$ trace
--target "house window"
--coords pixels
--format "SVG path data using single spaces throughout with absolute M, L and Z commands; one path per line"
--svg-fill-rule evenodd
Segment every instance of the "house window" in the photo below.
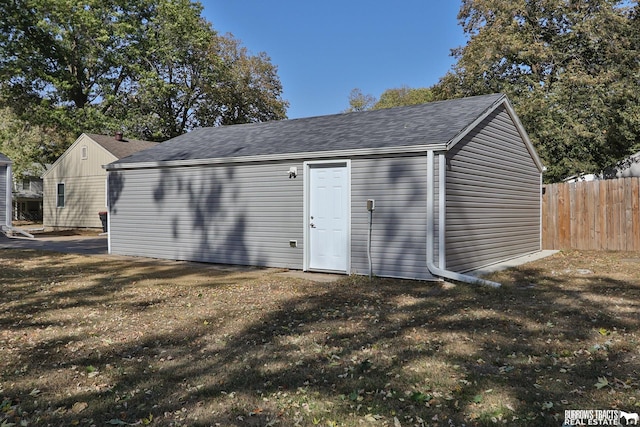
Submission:
M 57 207 L 61 208 L 65 206 L 65 184 L 63 183 L 58 183 L 57 186 Z
M 84 160 L 88 158 L 88 147 L 86 145 L 81 147 L 81 159 Z
M 28 179 L 23 179 L 22 182 L 22 189 L 25 190 L 30 190 L 30 180 Z

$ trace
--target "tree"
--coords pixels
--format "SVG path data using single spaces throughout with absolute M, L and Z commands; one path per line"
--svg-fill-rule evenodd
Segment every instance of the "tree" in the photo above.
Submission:
M 133 54 L 130 48 L 137 44 L 142 34 L 134 31 L 140 21 L 149 17 L 152 9 L 147 0 L 134 0 L 126 3 L 126 10 L 118 0 L 91 0 L 80 4 L 70 0 L 10 0 L 0 5 L 0 12 L 5 19 L 0 29 L 0 76 L 2 83 L 2 93 L 14 104 L 10 106 L 20 113 L 30 109 L 39 111 L 37 115 L 30 114 L 30 121 L 53 122 L 63 126 L 63 121 L 55 118 L 57 111 L 52 114 L 45 114 L 51 109 L 80 109 L 100 103 L 120 90 L 120 86 L 127 78 Z
M 126 90 L 113 94 L 112 101 L 105 110 L 106 114 L 120 119 L 123 129 L 144 139 L 161 141 L 184 133 L 199 124 L 195 113 L 205 101 L 207 87 L 221 80 L 220 59 L 215 56 L 216 33 L 210 25 L 200 16 L 202 7 L 187 0 L 160 0 L 156 6 L 153 14 L 148 21 L 141 23 L 145 35 L 136 47 L 139 57 L 131 66 L 130 77 L 124 81 Z
M 402 106 L 415 105 L 432 101 L 433 97 L 431 88 L 411 88 L 404 86 L 400 88 L 388 89 L 384 91 L 378 100 L 374 96 L 363 94 L 361 90 L 356 88 L 351 91 L 349 98 L 350 107 L 345 112 L 361 111 L 381 109 Z
M 277 67 L 270 63 L 270 59 L 264 52 L 253 56 L 230 34 L 218 37 L 216 57 L 221 59 L 221 79 L 208 87 L 207 100 L 206 104 L 196 116 L 202 126 L 211 126 L 279 120 L 286 118 L 286 109 L 289 104 L 280 98 L 283 88 L 277 74 Z
M 453 51 L 457 61 L 452 72 L 443 77 L 434 89 L 434 98 L 439 99 L 499 92 L 504 92 L 510 97 L 524 125 L 548 168 L 546 180 L 554 181 L 575 173 L 598 171 L 640 148 L 640 116 L 638 110 L 637 86 L 640 78 L 640 58 L 638 54 L 637 2 L 605 0 L 590 1 L 584 0 L 463 0 L 458 18 L 469 40 L 465 46 Z
M 373 109 L 379 109 L 390 108 L 400 106 L 404 106 L 415 105 L 430 102 L 433 100 L 433 95 L 430 88 L 417 88 L 413 89 L 406 86 L 399 88 L 385 90 L 380 97 L 380 99 L 374 104 Z
M 282 88 L 275 68 L 265 54 L 252 55 L 230 36 L 220 36 L 202 16 L 202 5 L 188 0 L 90 0 L 81 3 L 71 0 L 8 0 L 0 4 L 3 19 L 0 23 L 0 107 L 8 107 L 19 119 L 66 139 L 59 145 L 68 146 L 81 132 L 110 133 L 119 128 L 132 137 L 160 141 L 182 134 L 197 126 L 242 123 L 286 118 L 287 102 L 281 99 Z
M 141 54 L 141 60 L 134 67 L 133 76 L 125 91 L 117 97 L 118 107 L 114 106 L 106 112 L 122 119 L 123 127 L 144 139 L 161 141 L 182 134 L 195 127 L 223 125 L 285 119 L 288 102 L 281 99 L 282 87 L 275 68 L 265 54 L 251 55 L 232 35 L 218 36 L 207 21 L 201 17 L 202 7 L 187 0 L 160 1 L 153 17 L 145 26 L 146 37 Z
M 32 125 L 22 120 L 9 108 L 0 108 L 0 151 L 8 156 L 13 162 L 13 176 L 20 178 L 30 174 L 39 175 L 45 171 L 47 159 L 61 155 L 66 147 L 58 144 L 59 138 L 54 129 L 46 129 L 38 125 Z
M 349 97 L 349 103 L 350 107 L 344 112 L 354 112 L 370 110 L 376 102 L 376 98 L 374 96 L 367 94 L 365 95 L 359 88 L 355 88 L 351 90 Z

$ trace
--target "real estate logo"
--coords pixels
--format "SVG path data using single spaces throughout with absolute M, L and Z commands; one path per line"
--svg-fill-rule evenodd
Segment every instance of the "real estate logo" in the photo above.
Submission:
M 640 416 L 636 413 L 630 413 L 619 410 L 565 410 L 565 418 L 563 426 L 612 426 L 639 425 Z

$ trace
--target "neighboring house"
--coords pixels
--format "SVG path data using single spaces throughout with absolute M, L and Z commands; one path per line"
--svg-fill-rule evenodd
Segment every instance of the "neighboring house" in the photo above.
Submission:
M 12 205 L 12 175 L 11 168 L 12 162 L 8 157 L 1 153 L 0 154 L 0 232 L 7 231 L 12 225 L 11 213 Z
M 83 133 L 56 161 L 43 175 L 44 196 L 43 217 L 43 227 L 48 228 L 100 228 L 102 224 L 98 213 L 106 210 L 106 173 L 102 166 L 137 152 L 157 145 L 157 143 L 123 138 L 121 133 L 117 133 L 115 137 Z
M 573 175 L 564 179 L 563 178 L 563 182 L 568 183 L 582 182 L 591 181 L 597 180 L 602 178 L 598 175 L 594 174 L 581 174 L 577 175 Z
M 13 220 L 42 221 L 43 217 L 43 179 L 32 172 L 28 172 L 20 179 L 14 176 L 13 191 Z
M 589 181 L 607 179 L 625 178 L 630 177 L 640 177 L 640 151 L 622 160 L 610 167 L 606 168 L 597 174 L 592 173 L 575 175 L 563 179 L 563 182 L 571 183 L 585 181 Z
M 608 168 L 603 171 L 602 175 L 605 179 L 610 178 L 640 177 L 640 152 L 638 152 L 622 160 L 612 167 Z
M 381 110 L 300 119 L 198 129 L 104 167 L 109 171 L 109 253 L 191 261 L 277 267 L 351 274 L 369 274 L 369 200 L 373 200 L 370 255 L 373 275 L 428 280 L 444 277 L 466 281 L 470 277 L 457 274 L 541 250 L 541 178 L 543 166 L 506 96 L 497 94 Z

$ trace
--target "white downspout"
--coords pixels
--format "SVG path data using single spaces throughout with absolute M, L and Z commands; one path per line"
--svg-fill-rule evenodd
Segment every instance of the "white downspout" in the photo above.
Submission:
M 107 214 L 107 233 L 106 231 L 107 237 L 107 253 L 112 255 L 111 234 L 111 217 L 112 213 L 111 211 L 110 190 L 109 186 L 110 178 L 110 171 L 107 171 L 105 187 L 106 206 Z
M 434 177 L 434 152 L 430 150 L 427 154 L 427 244 L 426 251 L 427 257 L 426 261 L 427 267 L 430 273 L 435 276 L 472 284 L 476 284 L 488 286 L 496 288 L 502 285 L 499 283 L 471 276 L 458 273 L 441 268 L 435 265 L 433 261 L 434 257 L 434 188 L 435 184 Z M 443 231 L 445 226 L 443 218 L 441 214 L 439 228 L 439 264 L 444 266 L 444 259 L 443 257 L 445 244 Z M 446 176 L 444 172 L 444 154 L 439 154 L 440 158 L 440 203 L 443 204 L 446 199 L 442 193 L 444 192 L 444 177 Z

